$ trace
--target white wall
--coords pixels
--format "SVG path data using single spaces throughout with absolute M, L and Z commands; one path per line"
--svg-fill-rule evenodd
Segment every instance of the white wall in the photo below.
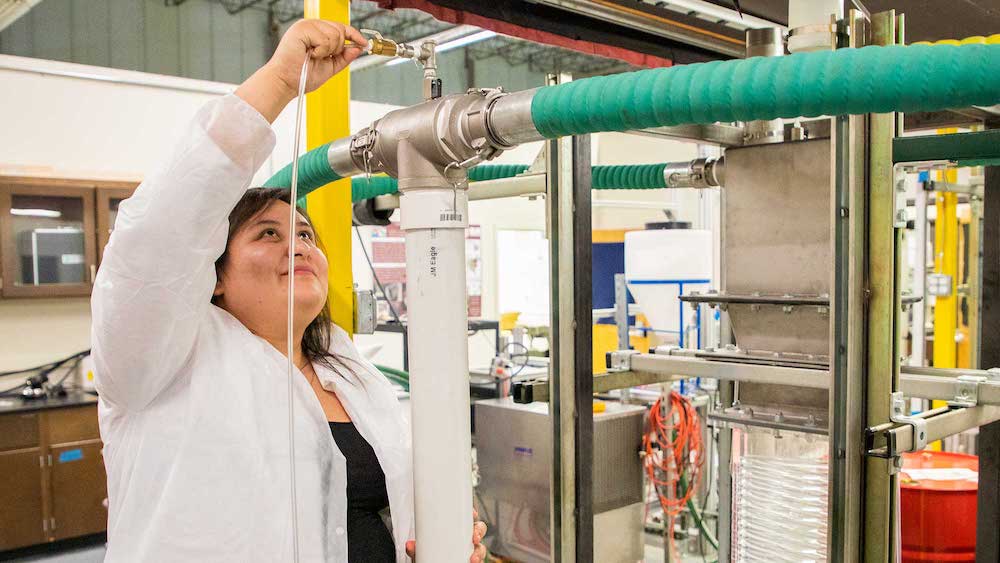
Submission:
M 137 180 L 170 152 L 197 110 L 206 102 L 235 89 L 235 85 L 0 55 L 0 175 L 15 175 Z M 90 302 L 85 298 L 0 300 L 0 371 L 30 367 L 89 348 Z M 291 160 L 294 125 L 294 106 L 290 106 L 273 125 L 278 139 L 273 153 L 254 179 L 258 185 Z M 394 107 L 380 104 L 351 102 L 351 130 L 360 129 Z M 74 74 L 60 77 L 50 73 Z
M 646 222 L 662 221 L 666 219 L 662 209 L 669 208 L 678 220 L 695 222 L 698 210 L 698 193 L 694 190 L 600 190 L 593 193 L 593 230 L 642 228 Z M 643 164 L 692 160 L 699 157 L 699 146 L 694 143 L 677 141 L 649 136 L 621 133 L 604 133 L 594 136 L 592 151 L 594 165 L 610 165 Z

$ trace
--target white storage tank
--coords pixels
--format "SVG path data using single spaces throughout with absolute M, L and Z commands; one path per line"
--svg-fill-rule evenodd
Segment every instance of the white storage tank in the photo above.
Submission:
M 628 288 L 640 309 L 649 321 L 659 343 L 679 345 L 688 348 L 700 347 L 700 311 L 682 304 L 678 298 L 693 292 L 705 293 L 713 287 L 712 272 L 712 231 L 689 229 L 689 223 L 672 221 L 664 223 L 649 223 L 646 230 L 626 232 L 625 237 L 625 275 Z

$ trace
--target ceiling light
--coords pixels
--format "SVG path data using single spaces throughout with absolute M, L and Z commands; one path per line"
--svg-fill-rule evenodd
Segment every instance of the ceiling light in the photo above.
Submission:
M 486 30 L 482 31 L 443 43 L 437 46 L 436 51 L 439 54 L 443 52 L 489 39 L 497 36 L 496 32 Z M 414 59 L 402 58 L 397 57 L 389 61 L 385 66 L 392 66 L 411 61 Z
M 12 208 L 10 211 L 11 215 L 36 217 L 55 218 L 60 218 L 62 215 L 61 211 L 45 209 L 30 209 Z

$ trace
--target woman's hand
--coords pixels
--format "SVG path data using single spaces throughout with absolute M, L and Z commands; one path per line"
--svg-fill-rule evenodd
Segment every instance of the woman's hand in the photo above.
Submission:
M 236 90 L 235 94 L 242 98 L 261 113 L 269 122 L 273 122 L 288 103 L 297 96 L 301 70 L 307 56 L 311 58 L 305 91 L 312 91 L 318 88 L 330 78 L 345 68 L 362 53 L 367 41 L 356 29 L 348 25 L 317 19 L 299 20 L 287 30 L 270 60 Z M 345 45 L 346 40 L 352 41 L 352 45 Z
M 473 512 L 474 525 L 473 534 L 473 540 L 474 550 L 470 558 L 470 563 L 485 563 L 487 554 L 486 546 L 481 543 L 487 532 L 487 526 L 484 521 L 479 521 L 478 510 L 477 512 L 474 507 Z M 415 544 L 414 540 L 409 540 L 406 544 L 405 549 L 408 556 L 416 563 L 415 554 Z

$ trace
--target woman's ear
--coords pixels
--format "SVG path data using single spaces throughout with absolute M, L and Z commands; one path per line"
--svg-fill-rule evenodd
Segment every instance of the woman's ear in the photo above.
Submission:
M 224 292 L 224 285 L 222 279 L 218 278 L 213 291 L 213 299 L 219 297 L 223 296 Z

